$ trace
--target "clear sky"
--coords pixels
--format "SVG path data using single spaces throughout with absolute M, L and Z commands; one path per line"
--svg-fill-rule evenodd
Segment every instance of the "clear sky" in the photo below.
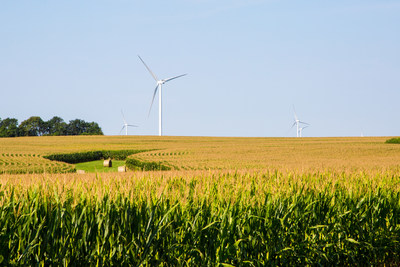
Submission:
M 400 135 L 400 0 L 281 1 L 245 0 L 181 0 L 159 1 L 114 0 L 14 1 L 0 2 L 0 118 L 12 117 L 22 121 L 34 115 L 46 120 L 58 115 L 67 122 L 76 118 L 98 122 L 106 135 L 118 135 L 123 124 L 121 108 L 128 122 L 141 126 L 129 129 L 129 134 L 156 135 L 158 130 L 158 101 L 148 115 L 155 82 L 136 55 L 141 56 L 158 77 L 165 78 L 185 73 L 189 75 L 164 84 L 163 93 L 164 135 L 223 136 L 295 136 L 297 131 L 293 127 L 293 104 L 300 119 L 312 125 L 303 131 L 303 136 L 380 136 Z

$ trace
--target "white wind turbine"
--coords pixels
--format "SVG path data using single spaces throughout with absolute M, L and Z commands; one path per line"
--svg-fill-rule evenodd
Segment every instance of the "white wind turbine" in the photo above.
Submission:
M 137 127 L 139 126 L 128 124 L 127 121 L 125 119 L 124 115 L 122 111 L 121 109 L 121 112 L 124 123 L 124 125 L 120 131 L 120 133 L 122 132 L 125 127 L 125 135 L 128 135 L 128 127 Z
M 300 128 L 300 124 L 311 125 L 307 123 L 299 120 L 297 114 L 296 114 L 294 106 L 293 106 L 295 121 L 292 126 L 292 129 L 296 124 L 297 132 L 297 137 L 301 137 L 302 131 L 305 128 L 309 126 L 301 127 Z
M 138 56 L 139 58 L 145 66 L 149 72 L 155 80 L 157 84 L 156 88 L 155 88 L 151 104 L 149 111 L 149 115 L 154 101 L 154 99 L 156 94 L 158 89 L 159 89 L 159 136 L 162 136 L 162 85 L 165 83 L 183 76 L 187 75 L 188 74 L 184 74 L 166 79 L 158 79 L 157 77 L 150 69 L 142 59 L 138 54 Z

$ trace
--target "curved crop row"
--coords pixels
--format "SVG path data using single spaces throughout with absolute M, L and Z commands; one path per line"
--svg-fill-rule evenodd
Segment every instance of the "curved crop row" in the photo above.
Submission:
M 49 160 L 43 158 L 38 155 L 32 154 L 5 154 L 3 153 L 0 157 L 0 174 L 14 174 L 37 173 L 63 173 L 76 171 L 75 170 L 74 166 L 61 162 L 53 162 Z

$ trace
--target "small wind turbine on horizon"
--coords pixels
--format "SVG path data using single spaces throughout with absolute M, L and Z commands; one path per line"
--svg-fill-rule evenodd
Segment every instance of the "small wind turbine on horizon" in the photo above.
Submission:
M 301 137 L 302 135 L 302 130 L 310 125 L 311 124 L 305 123 L 307 122 L 300 121 L 296 113 L 294 106 L 293 106 L 295 121 L 292 126 L 292 129 L 296 124 L 297 137 Z M 304 127 L 300 127 L 300 123 L 301 124 L 308 125 Z
M 120 134 L 124 129 L 125 127 L 125 135 L 128 135 L 128 127 L 137 127 L 139 126 L 128 124 L 127 121 L 125 119 L 124 115 L 121 109 L 121 113 L 124 123 L 124 125 L 120 131 Z
M 149 111 L 149 116 L 155 97 L 157 92 L 159 89 L 159 136 L 162 136 L 162 85 L 165 83 L 183 76 L 187 75 L 188 74 L 184 74 L 165 79 L 158 79 L 157 77 L 150 69 L 139 55 L 138 56 L 139 58 L 147 69 L 154 79 L 156 81 L 157 85 L 154 91 L 152 100 Z

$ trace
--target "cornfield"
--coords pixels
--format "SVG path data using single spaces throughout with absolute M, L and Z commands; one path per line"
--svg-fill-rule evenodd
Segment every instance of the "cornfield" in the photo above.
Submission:
M 0 173 L 31 173 L 68 172 L 74 169 L 74 165 L 51 161 L 45 158 L 50 155 L 111 150 L 113 151 L 124 150 L 146 151 L 131 156 L 132 159 L 147 162 L 159 162 L 171 169 L 178 170 L 216 170 L 263 169 L 267 168 L 308 172 L 323 171 L 344 171 L 348 172 L 369 171 L 379 172 L 399 169 L 400 155 L 400 146 L 396 144 L 385 144 L 387 138 L 383 137 L 349 138 L 230 138 L 204 137 L 165 137 L 161 138 L 148 136 L 68 136 L 66 137 L 35 137 L 13 138 L 0 138 Z M 10 155 L 22 155 L 20 159 Z M 51 168 L 43 168 L 47 166 L 53 166 L 53 172 Z
M 326 149 L 319 139 L 302 141 L 292 140 L 249 140 L 249 144 L 244 144 L 246 140 L 203 140 L 198 149 L 189 139 L 183 138 L 172 145 L 168 141 L 152 142 L 149 137 L 131 138 L 124 149 L 153 150 L 131 156 L 143 160 L 165 161 L 176 167 L 169 171 L 75 174 L 77 173 L 8 174 L 0 175 L 0 265 L 17 266 L 154 266 L 217 266 L 378 265 L 398 266 L 400 259 L 400 170 L 397 162 L 400 146 L 381 143 L 374 139 L 353 142 L 349 139 L 329 140 Z M 17 146 L 13 149 L 4 145 L 0 153 L 29 155 L 45 155 L 65 152 L 88 151 L 85 137 L 69 144 L 52 145 L 51 149 Z M 104 146 L 92 143 L 93 150 L 120 149 L 121 139 L 110 138 L 111 142 Z M 273 143 L 283 149 L 270 149 Z M 213 154 L 212 146 L 219 147 Z M 237 147 L 229 148 L 236 141 Z M 208 161 L 210 168 L 203 168 Z M 324 163 L 317 166 L 314 162 Z M 33 157 L 42 160 L 41 156 Z

